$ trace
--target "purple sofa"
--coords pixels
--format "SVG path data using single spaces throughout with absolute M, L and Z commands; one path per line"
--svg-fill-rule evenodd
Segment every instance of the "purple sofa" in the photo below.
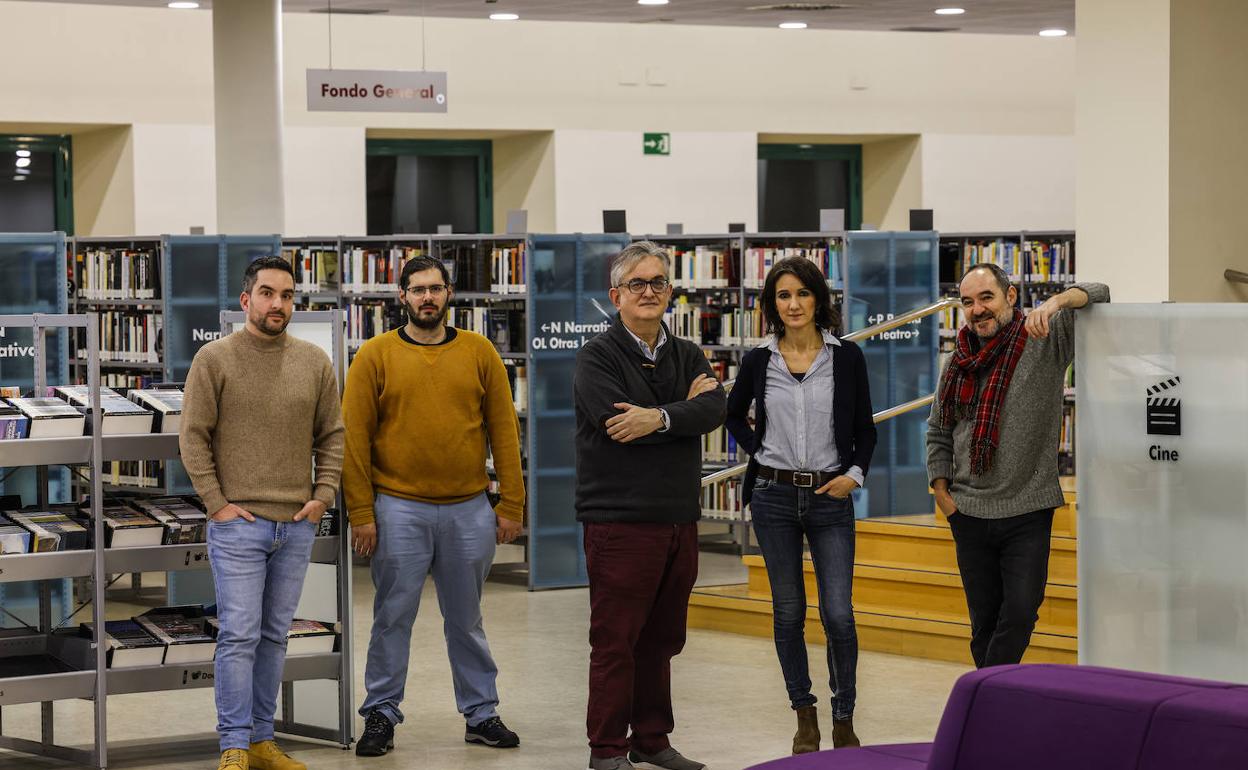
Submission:
M 799 755 L 757 765 L 748 770 L 1055 770 L 1243 770 L 1248 767 L 1248 686 L 1094 667 L 1040 664 L 995 667 L 966 674 L 954 685 L 933 743 L 876 746 Z

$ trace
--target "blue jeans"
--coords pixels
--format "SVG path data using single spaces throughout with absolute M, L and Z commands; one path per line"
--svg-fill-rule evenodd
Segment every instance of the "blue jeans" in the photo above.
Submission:
M 361 716 L 378 709 L 395 725 L 404 721 L 400 705 L 404 697 L 410 653 L 411 630 L 418 611 L 426 576 L 432 572 L 442 617 L 457 706 L 472 727 L 497 715 L 497 670 L 486 639 L 480 605 L 484 584 L 495 554 L 497 520 L 485 494 L 462 503 L 437 506 L 378 494 L 374 505 L 378 540 L 370 571 L 375 586 L 374 617 L 365 673 L 367 696 L 360 710 Z
M 766 565 L 773 597 L 774 641 L 792 707 L 796 709 L 817 703 L 812 693 L 804 631 L 807 605 L 803 561 L 803 535 L 809 541 L 819 596 L 820 617 L 827 639 L 827 654 L 834 720 L 852 717 L 856 698 L 856 673 L 858 646 L 851 596 L 855 546 L 855 523 L 852 499 L 840 500 L 782 482 L 758 479 L 753 489 L 751 508 L 754 530 Z
M 215 656 L 215 691 L 220 749 L 247 749 L 250 742 L 273 740 L 276 705 L 284 667 L 289 628 L 299 601 L 315 535 L 315 526 L 310 522 L 274 522 L 259 518 L 252 522 L 240 518 L 221 523 L 209 522 L 207 542 L 220 626 Z

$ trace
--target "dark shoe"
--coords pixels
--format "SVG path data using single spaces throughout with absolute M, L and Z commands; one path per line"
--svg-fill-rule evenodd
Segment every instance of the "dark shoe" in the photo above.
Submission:
M 620 756 L 605 758 L 591 757 L 588 768 L 588 770 L 635 770 L 634 766 L 629 761 L 626 757 Z
M 703 770 L 706 766 L 701 763 L 687 759 L 673 748 L 670 747 L 654 755 L 647 755 L 635 750 L 629 752 L 628 759 L 635 763 L 640 762 L 647 763 L 668 770 Z
M 861 745 L 859 740 L 854 731 L 852 717 L 844 719 L 834 719 L 833 726 L 833 744 L 834 748 L 839 748 L 858 747 Z
M 821 736 L 818 723 L 816 706 L 812 705 L 796 709 L 798 728 L 793 740 L 792 751 L 794 755 L 819 751 Z
M 518 735 L 507 728 L 499 717 L 494 716 L 477 725 L 466 727 L 465 741 L 478 743 L 497 748 L 511 748 L 519 746 L 520 741 Z
M 357 743 L 355 752 L 357 756 L 382 756 L 394 748 L 394 725 L 380 710 L 373 710 L 367 714 L 364 732 Z

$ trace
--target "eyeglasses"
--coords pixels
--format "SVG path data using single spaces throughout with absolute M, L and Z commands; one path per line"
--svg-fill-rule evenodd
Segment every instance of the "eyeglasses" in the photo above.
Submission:
M 415 296 L 419 297 L 427 294 L 433 297 L 440 297 L 446 292 L 448 287 L 446 285 L 439 284 L 428 286 L 414 286 L 406 288 L 406 292 Z
M 655 294 L 661 294 L 667 290 L 671 285 L 667 278 L 660 276 L 647 281 L 642 279 L 632 279 L 616 288 L 627 288 L 632 294 L 639 295 L 644 294 L 646 287 L 650 287 Z

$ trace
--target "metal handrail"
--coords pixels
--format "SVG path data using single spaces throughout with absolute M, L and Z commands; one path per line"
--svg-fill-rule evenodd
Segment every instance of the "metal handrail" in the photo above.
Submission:
M 960 306 L 960 299 L 952 297 L 946 297 L 926 306 L 912 310 L 884 321 L 844 336 L 843 339 L 856 342 L 882 334 L 941 311 L 949 307 Z M 726 392 L 730 391 L 735 382 L 735 378 L 724 382 L 723 387 Z
M 1232 269 L 1227 269 L 1224 274 L 1225 280 L 1232 282 L 1248 284 L 1248 273 Z
M 878 424 L 931 404 L 935 398 L 935 393 L 877 412 L 873 416 L 873 422 Z M 744 473 L 747 465 L 743 463 L 726 469 L 719 470 L 702 477 L 701 486 L 705 487 Z

